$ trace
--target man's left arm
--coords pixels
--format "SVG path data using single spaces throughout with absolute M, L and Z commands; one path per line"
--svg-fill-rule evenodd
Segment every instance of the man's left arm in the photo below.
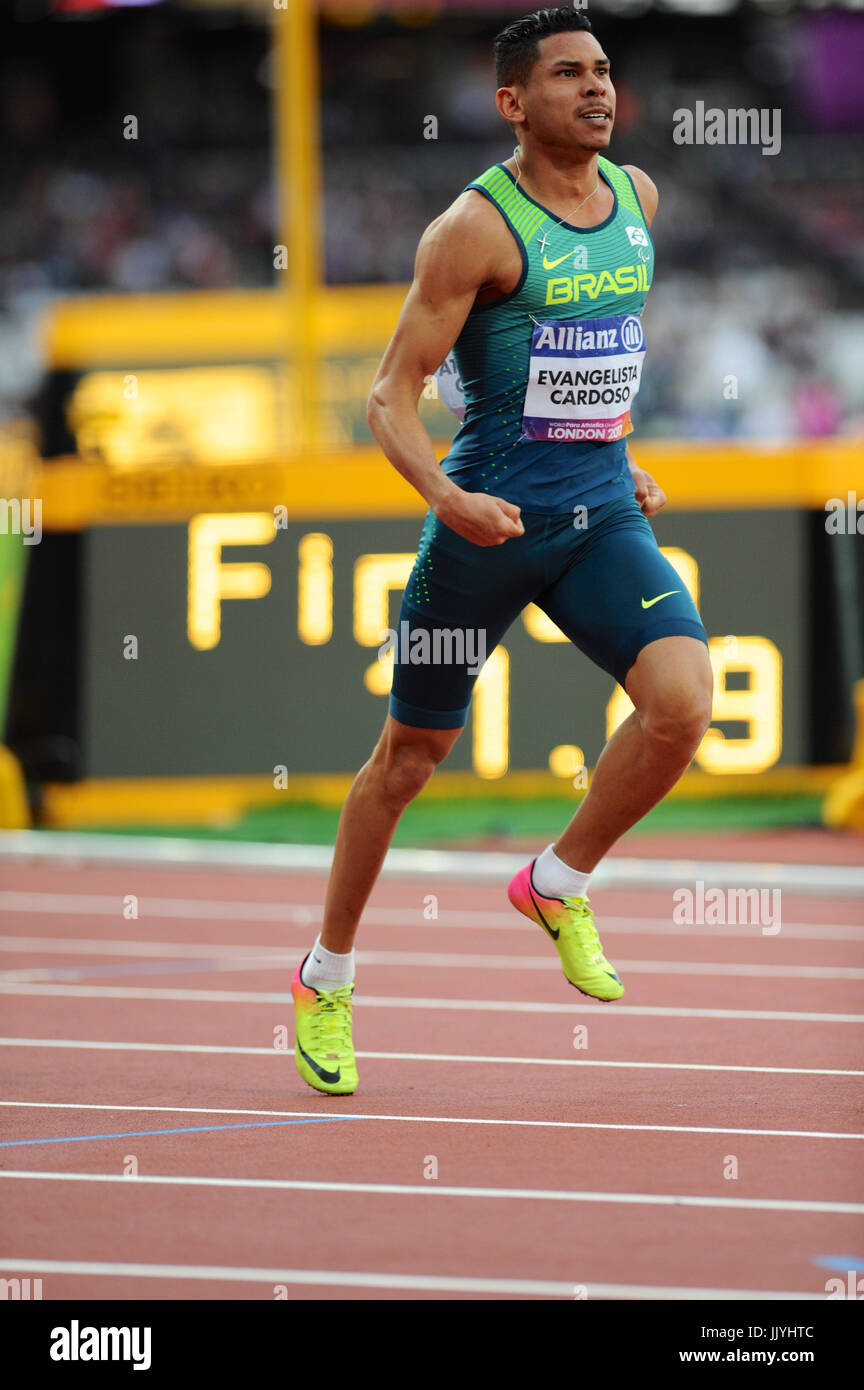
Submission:
M 635 486 L 635 497 L 646 517 L 654 516 L 666 502 L 666 495 L 650 475 L 637 465 L 627 443 L 626 455 Z M 650 229 L 659 201 L 659 194 L 656 186 L 646 173 L 634 166 L 621 166 L 632 178 L 646 222 Z

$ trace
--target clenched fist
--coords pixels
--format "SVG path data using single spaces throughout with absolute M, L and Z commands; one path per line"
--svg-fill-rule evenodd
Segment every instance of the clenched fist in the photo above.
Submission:
M 629 464 L 635 487 L 635 497 L 645 517 L 652 517 L 666 504 L 667 498 L 665 493 L 648 473 L 630 460 Z
M 460 489 L 447 496 L 445 500 L 434 508 L 435 515 L 449 528 L 473 544 L 480 546 L 492 546 L 502 544 L 509 539 L 524 534 L 524 527 L 520 519 L 520 508 L 506 500 L 483 493 L 468 493 Z

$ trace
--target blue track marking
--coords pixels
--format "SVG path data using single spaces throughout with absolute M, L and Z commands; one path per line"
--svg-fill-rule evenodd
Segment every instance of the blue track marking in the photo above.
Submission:
M 205 1132 L 251 1128 L 276 1127 L 322 1123 L 331 1123 L 364 1118 L 359 1116 L 312 1116 L 308 1119 L 295 1119 L 280 1121 L 242 1123 L 226 1125 L 211 1125 L 154 1130 L 82 1135 L 0 1142 L 0 1147 L 8 1147 L 115 1139 L 133 1137 L 147 1137 L 182 1133 Z
M 819 1267 L 843 1273 L 851 1272 L 860 1273 L 864 1272 L 864 1257 L 849 1255 L 822 1255 L 814 1258 L 812 1262 Z

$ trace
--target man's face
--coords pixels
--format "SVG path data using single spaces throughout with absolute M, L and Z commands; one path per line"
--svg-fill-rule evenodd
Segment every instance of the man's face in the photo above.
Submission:
M 545 144 L 596 151 L 604 149 L 609 145 L 615 114 L 615 94 L 610 77 L 610 64 L 596 38 L 587 32 L 573 32 L 546 37 L 538 44 L 539 54 L 525 85 L 517 84 L 511 89 L 524 116 L 524 128 Z

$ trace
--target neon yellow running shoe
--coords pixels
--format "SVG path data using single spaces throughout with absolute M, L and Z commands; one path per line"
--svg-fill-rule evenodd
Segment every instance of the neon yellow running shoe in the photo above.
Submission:
M 352 1038 L 352 1010 L 353 982 L 330 991 L 317 990 L 302 983 L 301 973 L 304 960 L 296 971 L 291 983 L 296 1019 L 296 1040 L 295 1053 L 297 1068 L 303 1080 L 316 1090 L 330 1094 L 352 1094 L 359 1084 Z
M 544 929 L 556 945 L 565 976 L 572 985 L 585 994 L 607 1002 L 620 998 L 624 992 L 624 987 L 614 967 L 605 957 L 587 897 L 548 898 L 538 892 L 531 880 L 533 861 L 516 874 L 508 888 L 508 896 L 514 907 Z

